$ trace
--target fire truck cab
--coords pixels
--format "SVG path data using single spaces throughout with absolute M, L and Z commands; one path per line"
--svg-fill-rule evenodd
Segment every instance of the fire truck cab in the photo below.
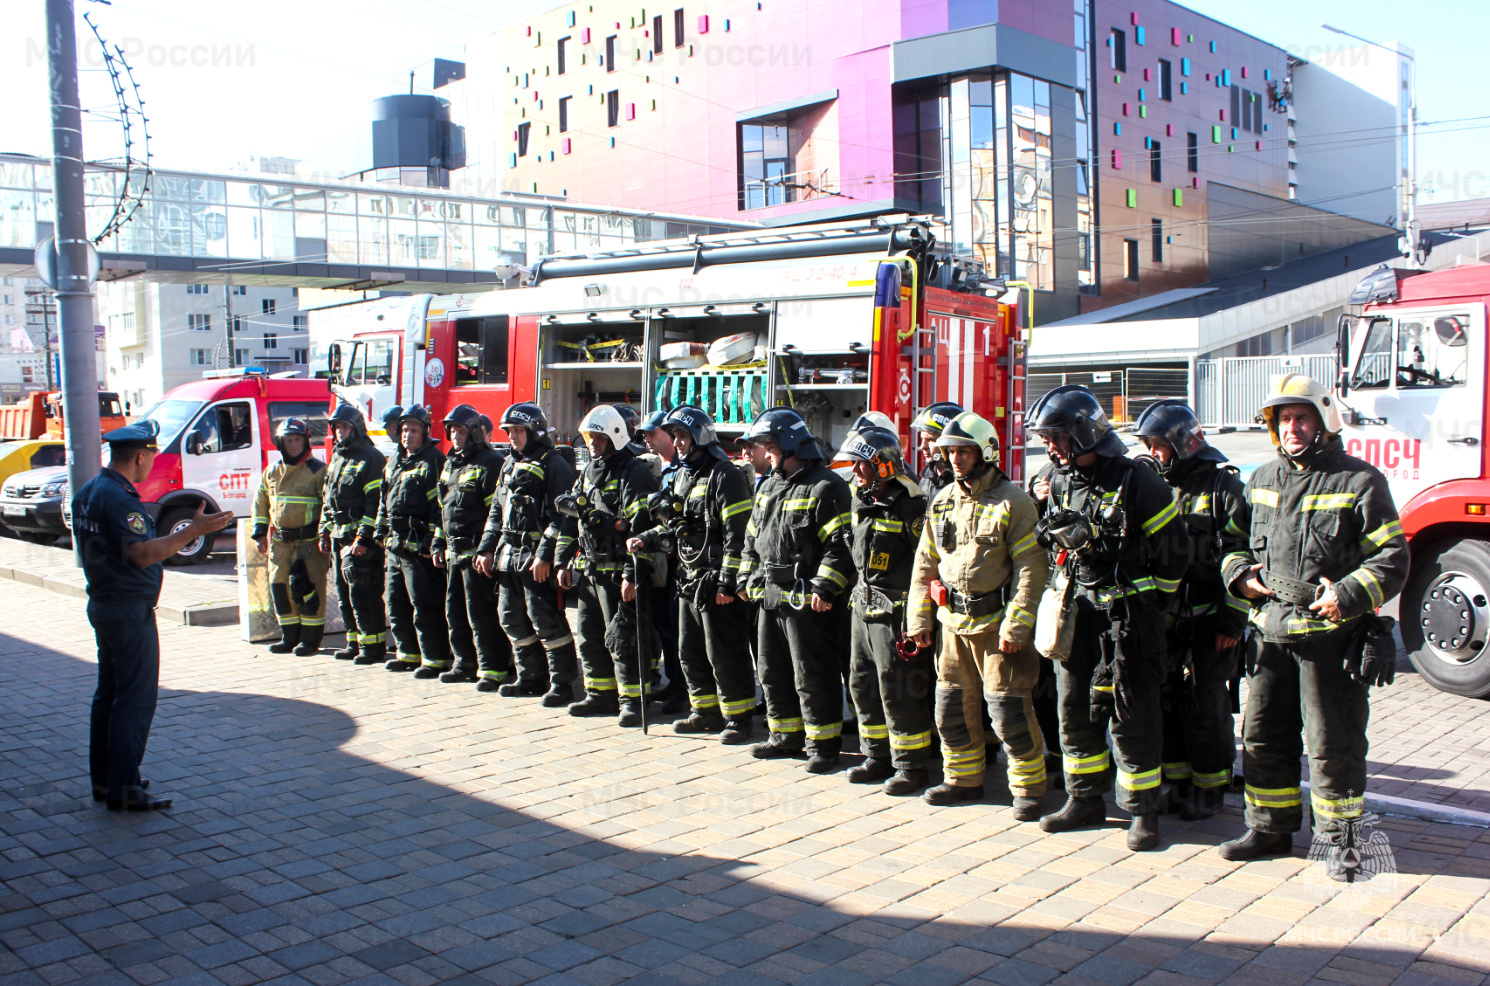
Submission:
M 1402 638 L 1412 662 L 1425 679 L 1442 690 L 1475 697 L 1490 696 L 1490 474 L 1490 447 L 1486 430 L 1487 317 L 1490 300 L 1490 266 L 1474 265 L 1427 273 L 1382 267 L 1367 277 L 1350 296 L 1350 305 L 1362 305 L 1361 314 L 1342 317 L 1338 342 L 1341 370 L 1337 386 L 1347 451 L 1379 468 L 1386 475 L 1411 547 L 1412 570 L 1399 602 Z

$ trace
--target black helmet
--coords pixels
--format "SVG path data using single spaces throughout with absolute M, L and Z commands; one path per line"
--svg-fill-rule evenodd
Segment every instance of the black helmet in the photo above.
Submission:
M 620 414 L 625 424 L 628 440 L 634 436 L 642 418 L 635 408 L 628 404 L 618 403 L 611 406 Z
M 447 428 L 451 425 L 459 425 L 473 431 L 481 427 L 481 414 L 470 405 L 462 403 L 456 406 L 449 411 L 442 422 Z
M 702 448 L 717 442 L 718 438 L 711 418 L 704 410 L 692 405 L 681 405 L 667 413 L 662 425 L 670 434 L 677 428 L 689 432 L 695 447 Z
M 1034 419 L 1028 428 L 1036 433 L 1050 432 L 1067 435 L 1071 443 L 1071 458 L 1075 458 L 1093 452 L 1112 457 L 1123 456 L 1127 450 L 1114 431 L 1096 396 L 1083 385 L 1067 385 L 1052 390 L 1041 398 L 1031 412 Z
M 921 410 L 912 420 L 909 427 L 913 431 L 919 430 L 926 431 L 935 436 L 940 435 L 945 427 L 959 414 L 964 410 L 960 405 L 949 401 L 935 402 Z
M 545 413 L 535 402 L 525 401 L 510 405 L 504 412 L 498 426 L 504 431 L 516 427 L 521 427 L 527 430 L 530 439 L 547 443 L 548 421 Z
M 868 426 L 850 433 L 838 451 L 838 458 L 867 462 L 874 466 L 879 480 L 890 480 L 904 473 L 901 450 L 897 436 L 888 429 L 876 426 Z
M 1177 399 L 1161 399 L 1150 404 L 1140 415 L 1136 424 L 1135 433 L 1150 449 L 1154 440 L 1162 440 L 1172 448 L 1174 457 L 1169 464 L 1157 463 L 1160 474 L 1167 474 L 1171 468 L 1195 461 L 1226 462 L 1226 457 L 1205 441 L 1199 420 L 1193 411 L 1184 401 Z
M 404 410 L 398 421 L 400 428 L 408 421 L 415 421 L 424 427 L 425 441 L 434 441 L 433 426 L 432 418 L 427 407 L 415 404 Z
M 493 429 L 491 419 L 485 414 L 480 414 L 480 423 L 484 434 L 489 437 Z
M 818 445 L 798 411 L 787 408 L 772 408 L 761 413 L 739 441 L 750 444 L 768 441 L 774 443 L 787 455 L 794 455 L 800 458 L 827 458 L 823 449 Z
M 292 435 L 299 435 L 305 438 L 305 455 L 310 451 L 310 432 L 306 420 L 298 417 L 289 417 L 282 420 L 276 428 L 274 434 L 274 443 L 281 455 L 285 455 L 285 439 Z
M 361 412 L 356 406 L 342 400 L 328 418 L 331 423 L 344 422 L 352 425 L 364 419 Z
M 338 423 L 345 423 L 351 426 L 351 430 L 346 440 L 337 439 L 336 444 L 340 447 L 348 447 L 367 438 L 366 422 L 360 410 L 356 406 L 346 402 L 340 402 L 329 417 L 329 423 L 335 436 L 334 426 Z
M 382 414 L 381 422 L 385 433 L 396 439 L 396 432 L 404 412 L 403 406 L 394 405 Z

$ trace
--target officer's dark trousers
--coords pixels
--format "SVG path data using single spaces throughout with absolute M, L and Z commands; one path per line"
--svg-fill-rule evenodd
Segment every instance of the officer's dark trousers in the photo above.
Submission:
M 495 580 L 475 570 L 472 560 L 466 559 L 448 566 L 445 610 L 449 631 L 449 644 L 454 659 L 460 670 L 491 680 L 506 681 L 512 666 L 512 653 L 509 641 L 499 622 Z
M 895 618 L 883 617 L 870 621 L 855 609 L 850 622 L 850 668 L 848 686 L 857 719 L 861 751 L 870 758 L 890 761 L 897 770 L 925 769 L 931 746 L 931 715 L 927 700 L 935 675 L 933 653 L 924 647 L 909 659 L 902 659 L 895 649 L 902 618 L 898 606 Z
M 559 602 L 555 583 L 552 577 L 544 583 L 537 583 L 528 572 L 498 572 L 498 615 L 514 654 L 520 680 L 525 683 L 565 684 L 573 681 L 578 674 L 574 638 Z
M 651 624 L 656 630 L 660 644 L 662 664 L 668 683 L 664 691 L 674 695 L 685 689 L 685 673 L 680 661 L 680 635 L 679 610 L 681 605 L 675 569 L 670 565 L 665 587 L 651 587 L 648 592 L 648 601 Z
M 747 718 L 756 703 L 754 671 L 749 651 L 750 622 L 741 600 L 722 606 L 710 600 L 701 606 L 690 597 L 677 600 L 679 611 L 676 627 L 683 677 L 686 681 L 691 709 L 697 712 L 720 712 L 729 720 Z
M 788 749 L 803 749 L 804 742 L 810 751 L 832 755 L 841 750 L 843 691 L 841 664 L 833 629 L 839 624 L 833 612 L 814 613 L 808 604 L 798 611 L 783 601 L 773 610 L 762 606 L 758 628 L 758 669 L 767 707 L 767 722 L 772 742 Z
M 387 640 L 383 579 L 359 583 L 349 581 L 342 551 L 353 543 L 354 536 L 333 539 L 333 563 L 340 608 L 349 644 L 358 644 L 362 651 L 376 655 L 383 652 Z M 383 547 L 368 547 L 364 560 L 371 566 L 383 567 Z
M 635 658 L 620 662 L 615 661 L 605 642 L 605 633 L 608 624 L 622 604 L 618 574 L 586 575 L 571 592 L 576 601 L 576 612 L 573 629 L 584 677 L 584 686 L 587 693 L 619 693 L 622 698 L 640 698 L 645 677 L 641 675 Z M 649 665 L 651 657 L 644 657 Z M 635 602 L 624 605 L 635 606 Z
M 1114 759 L 1117 777 L 1117 805 L 1134 814 L 1151 814 L 1160 811 L 1160 771 L 1163 731 L 1159 681 L 1135 689 L 1134 708 L 1126 721 L 1090 721 L 1090 692 L 1092 677 L 1102 655 L 1100 636 L 1112 626 L 1104 613 L 1079 610 L 1070 660 L 1056 665 L 1061 741 L 1067 794 L 1080 797 L 1100 796 L 1112 788 Z M 1105 736 L 1110 728 L 1113 748 L 1110 756 Z
M 153 604 L 144 601 L 88 602 L 87 615 L 94 628 L 98 651 L 98 681 L 91 708 L 90 739 L 90 772 L 94 794 L 103 794 L 110 800 L 142 800 L 140 769 L 157 703 L 159 672 L 159 644 Z
M 1229 684 L 1239 657 L 1239 649 L 1234 647 L 1222 652 L 1215 651 L 1216 620 L 1210 616 L 1178 623 L 1168 634 L 1171 669 L 1164 712 L 1163 777 L 1172 782 L 1189 782 L 1198 788 L 1225 788 L 1230 785 L 1236 750 Z M 1192 673 L 1187 682 L 1182 672 L 1188 660 Z
M 1367 684 L 1351 680 L 1341 666 L 1348 650 L 1362 647 L 1361 635 L 1348 632 L 1294 645 L 1265 642 L 1256 635 L 1249 643 L 1256 668 L 1248 679 L 1249 691 L 1244 723 L 1245 822 L 1249 829 L 1272 833 L 1293 833 L 1302 827 L 1300 760 L 1307 740 L 1315 833 L 1336 831 L 1342 822 L 1361 816 L 1367 779 L 1367 730 L 1369 711 Z
M 451 656 L 445 614 L 446 576 L 444 570 L 435 567 L 429 558 L 401 550 L 390 550 L 387 554 L 385 597 L 391 632 L 397 648 L 397 659 L 408 663 L 443 669 L 451 667 Z

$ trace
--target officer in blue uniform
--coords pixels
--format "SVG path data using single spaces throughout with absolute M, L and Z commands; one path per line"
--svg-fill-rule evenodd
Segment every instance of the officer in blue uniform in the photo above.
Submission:
M 156 706 L 159 674 L 159 643 L 154 614 L 162 583 L 162 563 L 194 539 L 212 536 L 233 521 L 233 512 L 208 513 L 200 506 L 191 523 L 171 535 L 155 538 L 155 524 L 134 486 L 149 475 L 157 450 L 158 423 L 148 419 L 104 434 L 111 454 L 108 466 L 79 490 L 73 500 L 73 528 L 86 577 L 88 597 L 87 614 L 95 632 L 98 649 L 98 682 L 91 709 L 90 766 L 94 801 L 105 801 L 110 811 L 151 811 L 170 807 L 172 799 L 149 797 L 139 771 Z

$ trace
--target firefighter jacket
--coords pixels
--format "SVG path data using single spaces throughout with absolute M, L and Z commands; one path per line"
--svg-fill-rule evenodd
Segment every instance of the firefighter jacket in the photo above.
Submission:
M 511 451 L 502 464 L 496 496 L 492 503 L 477 552 L 494 554 L 498 571 L 521 571 L 527 569 L 535 559 L 553 564 L 558 552 L 575 544 L 575 520 L 558 513 L 554 505 L 555 498 L 573 487 L 576 477 L 574 466 L 552 446 L 529 446 L 531 453 Z
M 395 458 L 388 460 L 385 470 L 383 491 L 376 531 L 377 538 L 387 549 L 416 554 L 432 554 L 435 535 L 440 525 L 439 480 L 446 456 L 433 444 L 428 442 L 412 455 L 401 449 Z
M 319 536 L 322 503 L 327 479 L 325 464 L 308 452 L 298 463 L 289 466 L 282 458 L 263 473 L 257 493 L 252 521 L 252 538 L 263 537 L 270 527 L 274 528 L 276 540 L 285 541 L 315 540 Z
M 592 505 L 577 519 L 575 543 L 558 548 L 556 565 L 594 576 L 620 577 L 627 581 L 636 581 L 634 557 L 625 551 L 625 541 L 649 528 L 652 522 L 646 507 L 646 499 L 658 490 L 658 482 L 650 467 L 634 455 L 627 446 L 605 458 L 593 458 L 578 475 L 572 490 L 587 497 Z
M 809 460 L 789 477 L 774 469 L 757 489 L 754 510 L 747 528 L 741 578 L 750 589 L 750 596 L 773 608 L 776 589 L 832 600 L 848 590 L 856 575 L 852 560 L 851 495 L 847 483 L 819 460 Z
M 433 551 L 447 551 L 447 562 L 454 564 L 474 557 L 493 503 L 505 456 L 483 441 L 466 449 L 453 449 L 447 454 L 444 468 L 438 483 L 440 510 L 440 522 L 433 541 Z
M 919 477 L 919 487 L 926 497 L 928 504 L 933 500 L 939 492 L 953 482 L 954 478 L 950 467 L 944 458 L 939 455 L 928 459 Z
M 1246 535 L 1241 525 L 1245 520 L 1242 482 L 1235 469 L 1207 461 L 1201 461 L 1181 471 L 1175 468 L 1165 477 L 1174 490 L 1180 513 L 1191 535 L 1193 550 L 1192 562 L 1183 579 L 1177 616 L 1181 620 L 1213 618 L 1218 631 L 1239 639 L 1246 625 L 1249 606 L 1245 600 L 1229 592 L 1221 576 L 1221 559 L 1246 547 Z
M 1107 608 L 1115 599 L 1135 594 L 1161 610 L 1169 611 L 1176 601 L 1180 584 L 1191 563 L 1192 545 L 1189 532 L 1168 484 L 1152 469 L 1124 456 L 1099 456 L 1090 468 L 1074 468 L 1050 473 L 1051 490 L 1043 509 L 1047 522 L 1056 520 L 1062 511 L 1073 511 L 1084 519 L 1091 536 L 1085 546 L 1067 553 L 1064 564 L 1078 585 L 1078 599 L 1095 608 Z M 1052 547 L 1052 555 L 1058 559 L 1062 552 Z
M 374 539 L 387 459 L 364 434 L 349 442 L 336 445 L 328 470 L 325 499 L 321 520 L 321 533 L 337 539 L 354 535 L 370 542 Z
M 713 590 L 730 596 L 736 593 L 746 532 L 752 509 L 752 492 L 741 472 L 725 455 L 711 447 L 700 450 L 693 458 L 668 467 L 663 473 L 672 501 L 682 507 L 681 511 L 653 517 L 676 538 L 680 593 L 689 594 L 701 581 L 712 582 Z M 652 528 L 643 539 L 648 551 L 656 551 L 661 528 Z
M 927 509 L 927 497 L 915 483 L 902 475 L 887 482 L 871 496 L 863 490 L 857 492 L 852 512 L 852 558 L 859 577 L 852 595 L 856 615 L 863 619 L 876 622 L 892 621 L 899 622 L 910 585 L 916 549 L 921 536 Z
M 916 552 L 909 596 L 907 635 L 932 632 L 935 620 L 956 635 L 971 635 L 998 630 L 1001 640 L 1022 646 L 1030 642 L 1039 600 L 1049 572 L 1047 556 L 1036 540 L 1037 509 L 1032 499 L 994 466 L 969 480 L 952 482 L 934 498 Z M 931 598 L 931 581 L 938 580 L 949 589 L 948 605 L 938 606 Z
M 1270 574 L 1317 584 L 1325 577 L 1334 584 L 1343 620 L 1337 624 L 1302 606 L 1274 597 L 1256 602 L 1249 618 L 1269 642 L 1289 642 L 1334 634 L 1399 593 L 1409 572 L 1409 548 L 1384 476 L 1367 462 L 1346 454 L 1337 436 L 1326 444 L 1308 466 L 1300 468 L 1282 456 L 1258 468 L 1247 485 L 1238 523 L 1248 534 L 1247 546 L 1228 555 L 1222 563 L 1223 578 L 1233 591 L 1252 565 L 1261 564 L 1264 583 Z

